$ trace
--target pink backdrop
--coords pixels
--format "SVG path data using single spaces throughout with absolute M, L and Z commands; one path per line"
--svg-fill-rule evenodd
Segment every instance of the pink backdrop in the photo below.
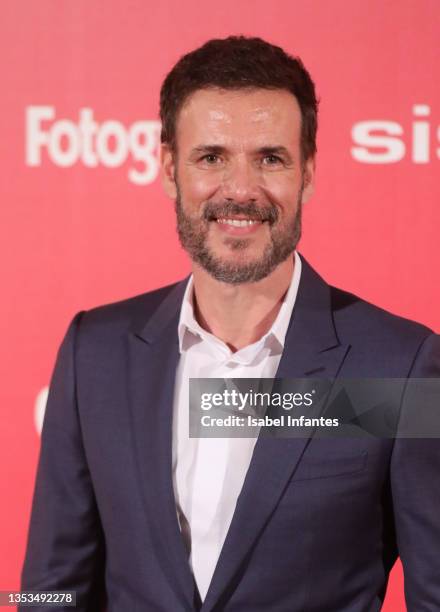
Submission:
M 210 38 L 240 33 L 259 35 L 302 57 L 316 82 L 321 102 L 316 196 L 306 209 L 301 251 L 328 281 L 354 292 L 394 312 L 416 319 L 440 331 L 438 264 L 439 222 L 440 106 L 437 74 L 440 6 L 437 0 L 361 0 L 250 0 L 203 3 L 195 1 L 97 0 L 3 0 L 0 10 L 1 69 L 3 84 L 0 102 L 1 216 L 0 241 L 4 295 L 1 301 L 1 401 L 0 458 L 3 498 L 0 508 L 0 589 L 18 589 L 39 445 L 38 424 L 57 348 L 69 321 L 76 311 L 143 292 L 182 277 L 190 267 L 175 237 L 173 205 L 164 197 L 157 177 L 158 92 L 163 77 L 180 55 Z M 404 610 L 401 568 L 394 568 L 385 610 Z

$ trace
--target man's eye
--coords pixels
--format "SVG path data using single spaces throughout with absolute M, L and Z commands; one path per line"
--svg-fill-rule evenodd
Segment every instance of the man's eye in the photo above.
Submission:
M 263 161 L 264 164 L 267 165 L 275 165 L 281 163 L 282 163 L 282 159 L 279 156 L 271 154 L 269 155 L 264 156 Z
M 205 154 L 201 159 L 201 161 L 203 161 L 210 165 L 213 165 L 219 162 L 220 160 L 219 156 L 215 154 Z

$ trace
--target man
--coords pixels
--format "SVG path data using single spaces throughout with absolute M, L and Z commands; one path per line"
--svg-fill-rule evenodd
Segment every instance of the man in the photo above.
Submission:
M 166 78 L 161 93 L 162 144 L 161 159 L 165 191 L 176 203 L 179 238 L 192 259 L 192 277 L 172 286 L 75 315 L 59 352 L 47 406 L 22 589 L 75 589 L 78 610 L 98 610 L 105 598 L 108 611 L 172 611 L 365 612 L 381 609 L 389 573 L 399 553 L 404 564 L 407 607 L 413 611 L 440 610 L 440 501 L 439 494 L 440 448 L 437 440 L 361 438 L 189 438 L 188 433 L 188 378 L 293 378 L 298 377 L 395 378 L 440 376 L 439 338 L 425 327 L 394 316 L 326 284 L 295 250 L 301 234 L 301 206 L 313 195 L 317 106 L 313 82 L 300 61 L 257 38 L 232 37 L 211 41 L 181 59 Z

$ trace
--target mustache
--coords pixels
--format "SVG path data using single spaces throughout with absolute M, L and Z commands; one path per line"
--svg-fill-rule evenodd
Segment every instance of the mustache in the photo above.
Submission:
M 202 216 L 205 221 L 213 221 L 219 218 L 237 215 L 243 215 L 252 219 L 263 222 L 266 221 L 272 224 L 278 221 L 279 215 L 278 209 L 274 205 L 258 206 L 253 202 L 243 203 L 239 204 L 231 200 L 220 203 L 208 201 L 204 209 Z

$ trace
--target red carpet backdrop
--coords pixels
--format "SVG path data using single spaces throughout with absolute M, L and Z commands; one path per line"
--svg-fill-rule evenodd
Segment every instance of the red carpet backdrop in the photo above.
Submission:
M 0 96 L 1 224 L 2 299 L 1 304 L 1 429 L 2 503 L 0 507 L 0 589 L 18 589 L 26 536 L 46 393 L 57 349 L 70 319 L 78 310 L 141 293 L 183 277 L 190 266 L 176 239 L 173 204 L 164 197 L 158 177 L 158 93 L 163 77 L 181 55 L 210 38 L 234 34 L 259 35 L 301 57 L 314 78 L 320 100 L 316 195 L 305 207 L 304 231 L 300 250 L 327 280 L 398 314 L 415 319 L 440 331 L 439 231 L 440 227 L 440 112 L 438 78 L 440 4 L 435 0 L 271 0 L 225 0 L 215 3 L 136 0 L 26 0 L 2 0 L 0 13 L 2 92 Z M 400 564 L 393 571 L 385 608 L 387 612 L 405 610 Z

